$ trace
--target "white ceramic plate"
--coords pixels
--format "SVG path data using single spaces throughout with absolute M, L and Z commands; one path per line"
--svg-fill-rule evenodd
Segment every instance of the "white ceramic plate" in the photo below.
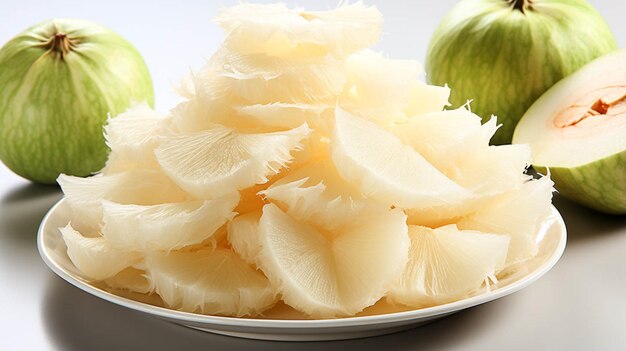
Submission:
M 398 312 L 389 312 L 388 308 L 375 306 L 366 310 L 367 315 L 338 319 L 314 320 L 290 319 L 295 318 L 293 312 L 285 311 L 288 307 L 279 308 L 265 317 L 270 319 L 258 319 L 223 317 L 189 313 L 164 308 L 147 296 L 130 296 L 117 292 L 109 291 L 105 288 L 82 277 L 67 256 L 65 244 L 61 238 L 58 228 L 66 225 L 69 219 L 69 210 L 66 203 L 62 200 L 50 209 L 40 225 L 38 236 L 38 244 L 40 255 L 48 266 L 63 279 L 86 292 L 113 303 L 185 326 L 209 332 L 246 338 L 270 340 L 296 340 L 300 341 L 348 339 L 386 334 L 411 328 L 446 316 L 464 309 L 491 301 L 515 292 L 531 284 L 551 269 L 562 255 L 566 242 L 566 230 L 564 222 L 555 208 L 550 219 L 544 223 L 537 237 L 539 248 L 538 256 L 501 279 L 496 286 L 489 291 L 455 302 L 428 308 Z

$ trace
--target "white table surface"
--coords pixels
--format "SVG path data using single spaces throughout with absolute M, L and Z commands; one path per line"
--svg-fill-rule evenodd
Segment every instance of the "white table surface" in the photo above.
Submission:
M 318 350 L 457 350 L 626 350 L 626 216 L 606 216 L 579 207 L 557 197 L 554 202 L 565 218 L 569 232 L 568 246 L 562 259 L 553 270 L 533 285 L 508 297 L 462 312 L 430 325 L 404 332 L 381 337 L 337 342 L 294 344 L 245 340 L 199 332 L 163 322 L 95 298 L 67 284 L 47 269 L 39 257 L 36 246 L 36 231 L 45 211 L 62 196 L 57 187 L 34 185 L 16 176 L 0 163 L 0 350 Z M 210 20 L 220 7 L 236 1 L 143 1 L 1 0 L 0 23 L 0 44 L 31 25 L 49 17 L 73 17 L 90 19 L 113 28 L 135 44 L 146 59 L 155 83 L 157 109 L 165 113 L 179 100 L 170 87 L 191 68 L 199 66 L 218 47 L 223 35 Z M 438 22 L 455 1 L 372 1 L 385 15 L 384 33 L 377 47 L 393 57 L 423 59 L 429 37 Z M 626 42 L 626 25 L 623 21 L 626 3 L 608 0 L 592 1 L 605 17 L 615 32 L 621 48 Z M 336 1 L 287 1 L 317 10 L 332 7 Z

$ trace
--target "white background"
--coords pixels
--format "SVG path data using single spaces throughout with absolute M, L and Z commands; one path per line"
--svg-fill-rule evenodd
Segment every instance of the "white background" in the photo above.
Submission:
M 34 185 L 14 175 L 0 164 L 0 350 L 111 350 L 115 349 L 164 350 L 168 349 L 289 350 L 391 349 L 438 350 L 625 350 L 626 344 L 626 217 L 604 216 L 578 207 L 558 198 L 554 202 L 565 218 L 569 232 L 568 249 L 554 270 L 532 286 L 511 296 L 458 314 L 428 326 L 389 336 L 343 342 L 294 344 L 250 341 L 202 333 L 158 321 L 89 296 L 57 278 L 46 268 L 38 257 L 35 240 L 37 227 L 46 210 L 61 196 L 57 188 Z M 0 45 L 33 24 L 52 17 L 71 17 L 89 19 L 112 28 L 133 43 L 144 56 L 154 80 L 157 110 L 166 113 L 178 100 L 171 87 L 192 68 L 198 68 L 220 44 L 223 35 L 211 21 L 220 7 L 236 3 L 232 1 L 142 1 L 0 0 Z M 415 58 L 423 60 L 429 38 L 437 23 L 455 2 L 451 1 L 371 1 L 367 4 L 376 4 L 385 16 L 382 39 L 376 48 L 395 58 Z M 591 1 L 605 17 L 616 34 L 620 48 L 626 43 L 626 3 L 606 0 Z M 311 9 L 333 8 L 336 1 L 287 1 Z

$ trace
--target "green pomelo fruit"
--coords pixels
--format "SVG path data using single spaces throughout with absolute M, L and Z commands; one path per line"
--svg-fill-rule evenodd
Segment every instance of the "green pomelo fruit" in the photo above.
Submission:
M 102 127 L 109 115 L 114 116 L 127 109 L 131 104 L 146 101 L 152 105 L 154 100 L 152 82 L 147 68 L 142 58 L 135 48 L 118 34 L 91 22 L 71 19 L 53 19 L 33 26 L 6 43 L 0 50 L 0 158 L 6 166 L 22 177 L 41 183 L 54 183 L 60 173 L 81 176 L 86 176 L 102 168 L 107 158 L 108 150 L 104 140 Z
M 616 214 L 626 214 L 626 50 L 621 50 L 595 60 L 555 85 L 536 101 L 521 119 L 515 131 L 513 143 L 530 143 L 533 156 L 533 166 L 541 172 L 550 172 L 558 191 L 565 197 L 600 211 Z
M 431 38 L 425 67 L 428 81 L 436 85 L 448 84 L 452 91 L 450 101 L 455 108 L 472 99 L 471 110 L 484 118 L 484 123 L 493 115 L 498 116 L 498 122 L 503 124 L 491 141 L 495 144 L 510 143 L 515 126 L 528 107 L 552 85 L 593 59 L 614 50 L 616 46 L 615 40 L 607 24 L 596 10 L 586 0 L 463 0 L 456 5 L 440 24 Z

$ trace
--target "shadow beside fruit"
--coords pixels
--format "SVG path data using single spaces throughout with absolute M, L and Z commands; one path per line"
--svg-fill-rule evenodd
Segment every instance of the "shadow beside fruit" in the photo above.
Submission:
M 3 242 L 9 242 L 19 249 L 25 249 L 36 255 L 36 245 L 37 231 L 40 223 L 44 216 L 54 203 L 60 200 L 62 196 L 59 186 L 43 185 L 29 183 L 9 191 L 0 201 L 0 232 L 3 236 Z
M 574 246 L 592 240 L 613 235 L 619 235 L 626 227 L 626 215 L 612 215 L 606 214 L 584 207 L 555 194 L 553 201 L 554 205 L 559 211 L 563 217 L 567 227 L 568 241 L 568 247 Z

